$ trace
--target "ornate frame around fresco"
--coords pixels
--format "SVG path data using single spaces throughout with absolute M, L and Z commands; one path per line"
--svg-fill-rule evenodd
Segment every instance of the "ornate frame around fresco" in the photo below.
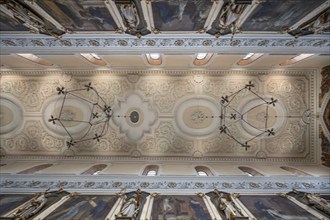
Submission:
M 262 215 L 284 215 L 289 213 L 294 214 L 296 209 L 298 214 L 304 213 L 310 217 L 314 216 L 317 219 L 326 219 L 326 215 L 309 207 L 302 202 L 294 198 L 290 193 L 298 191 L 291 191 L 285 194 L 265 193 L 251 193 L 245 194 L 221 192 L 215 189 L 206 193 L 202 193 L 197 189 L 189 193 L 179 193 L 167 191 L 163 194 L 156 190 L 149 193 L 141 191 L 139 189 L 131 191 L 121 190 L 116 193 L 104 193 L 88 191 L 81 193 L 64 191 L 62 188 L 54 188 L 35 193 L 33 198 L 21 204 L 16 204 L 15 208 L 8 211 L 3 217 L 9 218 L 13 216 L 20 217 L 27 217 L 46 218 L 56 211 L 61 217 L 62 215 L 57 211 L 62 210 L 62 214 L 74 217 L 85 215 L 93 218 L 95 214 L 112 220 L 117 219 L 135 219 L 134 217 L 124 216 L 120 215 L 126 201 L 126 195 L 131 195 L 136 196 L 140 191 L 143 195 L 143 201 L 138 209 L 135 208 L 137 215 L 137 219 L 149 219 L 156 210 L 163 210 L 162 214 L 176 215 L 182 213 L 185 215 L 196 215 L 202 219 L 202 215 L 209 214 L 210 219 L 222 219 L 229 217 L 235 217 L 239 219 L 256 219 L 253 213 Z M 222 198 L 221 195 L 225 196 L 221 202 L 224 202 L 224 206 L 219 205 L 217 200 L 216 195 L 220 196 L 218 199 Z M 225 209 L 229 206 L 226 217 L 222 214 L 220 215 L 221 210 Z M 286 212 L 282 212 L 286 207 L 285 202 L 291 208 Z M 90 210 L 98 210 L 96 214 Z M 71 204 L 74 201 L 80 201 L 77 203 Z M 158 209 L 153 208 L 158 204 Z M 242 198 L 247 196 L 248 200 Z M 44 202 L 39 204 L 39 200 Z M 154 203 L 156 199 L 159 203 Z M 260 201 L 256 198 L 262 198 Z M 270 207 L 270 204 L 276 205 Z M 241 215 L 235 215 L 239 212 Z M 15 193 L 19 196 L 23 195 Z

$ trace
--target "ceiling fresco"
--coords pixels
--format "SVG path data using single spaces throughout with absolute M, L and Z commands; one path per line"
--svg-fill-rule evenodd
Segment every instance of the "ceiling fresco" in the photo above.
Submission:
M 1 120 L 1 144 L 0 153 L 4 155 L 101 156 L 168 158 L 181 157 L 220 161 L 261 160 L 266 159 L 275 163 L 316 163 L 318 159 L 316 124 L 314 119 L 308 117 L 309 110 L 316 114 L 316 69 L 328 62 L 329 2 L 324 0 L 308 1 L 304 0 L 286 1 L 262 0 L 242 1 L 216 0 L 178 0 L 80 0 L 76 1 L 62 0 L 6 0 L 0 1 L 1 49 L 1 118 L 7 120 Z M 115 115 L 134 116 L 134 120 L 129 117 L 112 117 L 105 138 L 96 143 L 88 142 L 68 148 L 65 134 L 48 122 L 56 99 L 56 87 L 62 85 L 68 89 L 78 88 L 90 82 L 96 86 L 101 95 L 113 108 Z M 247 150 L 227 135 L 220 133 L 219 116 L 221 97 L 235 92 L 251 80 L 255 86 L 253 90 L 268 100 L 272 97 L 278 100 L 278 105 L 270 110 L 273 117 L 269 123 L 275 128 L 275 136 L 254 139 Z M 243 137 L 241 141 L 252 139 L 254 133 L 250 127 L 237 122 L 232 124 L 232 132 Z M 246 121 L 253 127 L 262 128 L 264 112 L 257 108 L 246 115 Z M 291 59 L 299 53 L 315 53 L 304 61 L 287 68 L 279 65 L 284 59 Z M 74 101 L 75 105 L 67 108 L 67 117 L 85 118 L 84 105 Z M 21 57 L 19 53 L 32 53 L 54 64 L 46 67 Z M 197 66 L 193 63 L 198 52 L 209 52 L 212 57 L 207 65 Z M 253 97 L 246 94 L 238 96 L 233 108 L 243 110 L 242 104 L 256 103 Z M 244 66 L 237 65 L 249 53 L 265 53 L 255 63 Z M 104 62 L 105 66 L 98 66 L 81 57 L 81 53 L 96 53 Z M 148 64 L 146 56 L 151 50 L 161 54 L 161 65 L 155 66 Z M 75 124 L 71 127 L 78 133 L 81 126 Z M 297 39 L 301 35 L 311 35 Z M 289 118 L 282 115 L 295 116 Z
M 289 28 L 316 8 L 326 1 L 324 0 L 319 0 L 311 1 L 305 0 L 299 1 L 293 0 L 287 1 L 269 0 L 263 2 L 257 6 L 258 7 L 254 10 L 241 27 L 243 31 L 273 31 L 275 32 L 284 31 Z
M 210 11 L 213 3 L 210 1 L 200 1 L 202 0 L 189 1 L 185 0 L 181 1 L 171 0 L 170 1 L 164 0 L 158 0 L 156 1 L 152 1 L 153 19 L 154 17 L 155 27 L 161 31 L 197 31 L 203 28 Z
M 169 33 L 199 33 L 203 35 L 211 34 L 217 37 L 231 33 L 250 32 L 276 32 L 281 35 L 290 32 L 295 36 L 293 31 L 297 28 L 302 29 L 306 28 L 297 24 L 314 23 L 329 6 L 328 2 L 324 0 L 309 1 L 305 0 L 284 1 L 266 0 L 240 1 L 221 0 L 217 1 L 205 0 L 182 0 L 178 1 L 172 0 L 91 0 L 85 1 L 53 0 L 38 0 L 34 1 L 24 0 L 17 0 L 13 1 L 1 1 L 0 10 L 7 15 L 1 17 L 1 31 L 26 31 L 17 22 L 25 26 L 34 32 L 56 36 L 89 32 L 105 32 L 115 34 L 125 33 L 139 37 L 152 33 L 156 34 Z M 317 22 L 318 34 L 328 30 L 329 24 L 329 16 L 327 15 Z M 314 34 L 311 30 L 303 35 Z M 37 16 L 40 21 L 35 22 Z M 49 26 L 54 26 L 52 30 Z M 47 29 L 47 33 L 42 29 Z
M 0 13 L 0 23 L 1 31 L 28 31 L 28 28 L 21 24 L 15 20 L 11 19 L 8 15 L 4 13 Z
M 54 18 L 60 23 L 67 29 L 73 31 L 114 31 L 117 27 L 106 6 L 102 0 L 91 0 L 87 1 L 77 0 L 79 1 L 51 0 L 36 0 L 37 4 L 50 15 Z

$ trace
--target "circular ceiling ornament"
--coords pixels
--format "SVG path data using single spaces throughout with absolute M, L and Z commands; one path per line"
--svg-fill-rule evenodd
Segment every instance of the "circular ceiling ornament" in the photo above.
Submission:
M 132 127 L 136 127 L 141 126 L 144 120 L 144 116 L 143 111 L 139 108 L 135 107 L 137 108 L 132 108 L 127 111 L 126 113 L 127 117 L 126 118 L 126 122 Z
M 215 102 L 204 97 L 200 98 L 190 98 L 182 102 L 176 107 L 175 114 L 175 124 L 178 129 L 184 136 L 188 136 L 193 138 L 197 136 L 198 137 L 207 137 L 213 133 L 214 131 L 218 129 L 218 120 L 216 115 L 219 115 L 219 109 L 215 103 Z
M 22 125 L 23 119 L 23 112 L 21 107 L 14 101 L 12 99 L 1 96 L 0 99 L 0 134 L 3 135 L 11 132 L 18 128 Z
M 83 121 L 88 121 L 89 119 L 92 106 L 85 102 L 82 102 L 78 99 L 73 97 L 67 98 L 63 104 L 63 99 L 58 97 L 53 97 L 48 103 L 44 110 L 43 117 L 45 123 L 48 128 L 52 131 L 58 135 L 62 136 L 67 134 L 67 131 L 74 135 L 78 134 L 87 129 L 89 125 L 87 123 L 83 123 Z M 49 117 L 52 116 L 58 116 L 62 123 L 49 123 Z
M 152 108 L 149 102 L 143 98 L 140 94 L 133 93 L 128 95 L 125 99 L 119 101 L 119 107 L 114 109 L 114 114 L 113 121 L 115 125 L 119 127 L 120 133 L 124 134 L 129 140 L 134 142 L 142 139 L 145 133 L 151 133 L 152 127 L 156 122 L 158 115 L 156 110 Z

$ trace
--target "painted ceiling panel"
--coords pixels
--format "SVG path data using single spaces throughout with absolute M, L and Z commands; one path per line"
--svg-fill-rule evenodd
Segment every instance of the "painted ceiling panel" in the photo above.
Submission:
M 281 31 L 286 29 L 293 25 L 305 16 L 322 4 L 326 0 L 312 0 L 314 1 L 307 0 L 285 1 L 272 0 L 268 0 L 261 3 L 257 7 L 247 19 L 241 28 L 244 31 Z
M 156 0 L 152 2 L 152 7 L 155 27 L 161 31 L 196 31 L 203 28 L 213 3 L 210 1 L 203 1 L 199 0 L 195 1 L 181 0 L 180 1 L 174 0 Z
M 0 30 L 3 31 L 28 31 L 28 29 L 24 26 L 19 23 L 18 22 L 7 15 L 5 13 L 1 12 L 0 15 Z
M 114 21 L 105 5 L 103 1 L 99 0 L 90 0 L 86 1 L 80 0 L 75 1 L 67 0 L 37 0 L 38 5 L 56 20 L 60 23 L 66 28 L 70 30 L 77 31 L 114 31 L 117 27 Z

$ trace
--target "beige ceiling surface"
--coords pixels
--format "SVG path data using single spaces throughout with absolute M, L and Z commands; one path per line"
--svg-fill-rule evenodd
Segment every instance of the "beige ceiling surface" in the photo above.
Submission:
M 243 160 L 262 160 L 266 158 L 268 162 L 294 162 L 315 163 L 318 159 L 315 140 L 315 120 L 306 116 L 308 110 L 314 111 L 315 101 L 314 84 L 317 71 L 265 71 L 260 76 L 253 71 L 216 71 L 210 75 L 206 72 L 201 76 L 177 70 L 176 74 L 187 74 L 183 76 L 168 75 L 166 71 L 148 71 L 143 75 L 113 75 L 112 72 L 102 71 L 94 72 L 92 76 L 85 75 L 83 71 L 61 74 L 54 71 L 46 76 L 46 72 L 40 72 L 32 77 L 21 72 L 17 76 L 14 71 L 3 74 L 1 80 L 1 103 L 19 120 L 10 122 L 1 128 L 1 153 L 8 155 L 58 155 L 121 156 L 174 158 L 179 156 L 211 160 L 236 161 Z M 55 91 L 58 86 L 64 86 L 66 90 L 83 88 L 90 82 L 107 104 L 111 106 L 114 112 L 105 135 L 100 141 L 85 141 L 68 148 L 66 143 L 69 137 L 58 123 L 54 125 L 48 120 L 52 114 L 56 117 L 56 107 L 64 98 Z M 255 86 L 252 91 L 269 101 L 273 98 L 279 100 L 273 110 L 271 124 L 276 136 L 269 136 L 265 133 L 256 139 L 251 140 L 247 149 L 227 135 L 219 132 L 221 110 L 220 101 L 223 97 L 228 96 L 245 87 L 250 80 Z M 249 124 L 235 119 L 230 126 L 230 131 L 242 144 L 259 133 L 252 127 L 259 127 L 265 123 L 265 113 L 263 108 L 256 108 L 244 117 Z M 64 108 L 66 118 L 80 118 L 89 117 L 90 109 L 85 102 L 90 98 L 87 92 L 82 99 L 71 98 Z M 261 102 L 258 97 L 248 90 L 234 98 L 231 108 L 244 112 Z M 87 129 L 95 130 L 75 122 L 70 128 L 71 133 L 78 136 Z M 115 117 L 133 114 L 139 114 L 135 120 L 129 117 Z
M 231 1 L 134 1 L 140 12 L 134 15 L 141 24 L 132 27 L 125 21 L 130 18 L 117 7 L 122 1 L 98 1 L 91 5 L 83 1 L 70 1 L 69 14 L 56 5 L 62 5 L 61 0 L 54 0 L 51 5 L 40 1 L 24 1 L 21 11 L 1 6 L 2 13 L 0 45 L 1 83 L 1 118 L 8 119 L 0 126 L 1 142 L 0 153 L 6 155 L 93 156 L 119 157 L 200 159 L 212 161 L 263 161 L 278 163 L 318 163 L 320 157 L 317 128 L 317 119 L 308 116 L 308 109 L 313 116 L 318 113 L 317 77 L 321 68 L 329 64 L 329 54 L 328 23 L 321 27 L 314 24 L 315 19 L 319 19 L 329 7 L 329 2 L 324 0 L 288 2 L 285 6 L 279 1 L 253 1 L 249 4 L 237 6 Z M 68 136 L 62 128 L 49 122 L 50 115 L 55 113 L 61 100 L 55 88 L 63 86 L 69 90 L 83 87 L 90 82 L 98 90 L 100 95 L 114 111 L 105 136 L 99 142 L 89 141 L 67 147 Z M 221 99 L 245 87 L 250 81 L 255 85 L 252 90 L 268 101 L 273 98 L 278 100 L 272 122 L 275 136 L 264 134 L 248 143 L 252 146 L 246 150 L 233 137 L 243 143 L 257 135 L 254 126 L 259 127 L 264 123 L 265 113 L 258 107 L 245 116 L 246 121 L 230 124 L 232 137 L 220 132 Z M 65 118 L 80 118 L 88 117 L 89 104 L 73 98 L 65 109 Z M 246 110 L 244 106 L 252 106 L 258 103 L 256 96 L 248 92 L 237 96 L 233 105 L 233 109 Z M 43 66 L 17 56 L 17 53 L 31 53 L 51 62 L 54 66 Z M 285 60 L 302 53 L 312 53 L 316 55 L 289 66 L 278 66 Z M 262 57 L 249 65 L 243 66 L 236 65 L 247 53 L 264 53 Z M 107 63 L 103 66 L 97 66 L 82 57 L 79 53 L 96 53 Z M 212 57 L 205 65 L 193 65 L 194 60 L 198 52 L 214 53 Z M 145 53 L 161 53 L 161 65 L 148 65 Z M 226 7 L 243 7 L 245 11 L 232 21 Z M 29 18 L 29 13 L 48 21 L 42 28 L 33 26 Z M 76 136 L 89 128 L 84 125 L 73 123 L 70 129 Z M 159 5 L 171 12 L 168 16 L 161 16 L 157 9 Z M 92 16 L 106 22 L 99 25 L 92 23 Z M 14 17 L 16 12 L 27 20 L 20 23 Z M 318 30 L 303 36 L 308 26 Z M 53 37 L 55 33 L 41 32 L 45 29 L 59 33 L 60 37 Z M 102 9 L 103 13 L 89 14 L 96 8 Z M 113 117 L 117 115 L 125 116 L 136 115 L 134 121 L 127 117 Z M 269 10 L 269 16 L 265 16 L 260 10 Z M 229 21 L 224 26 L 220 26 L 220 20 Z M 30 34 L 29 29 L 38 34 Z M 261 21 L 253 26 L 255 20 Z M 233 29 L 240 31 L 232 34 Z
M 42 55 L 38 57 L 40 57 L 49 61 L 55 65 L 53 66 L 57 66 L 61 68 L 70 68 L 87 67 L 92 68 L 93 66 L 92 64 L 85 59 L 79 55 Z

